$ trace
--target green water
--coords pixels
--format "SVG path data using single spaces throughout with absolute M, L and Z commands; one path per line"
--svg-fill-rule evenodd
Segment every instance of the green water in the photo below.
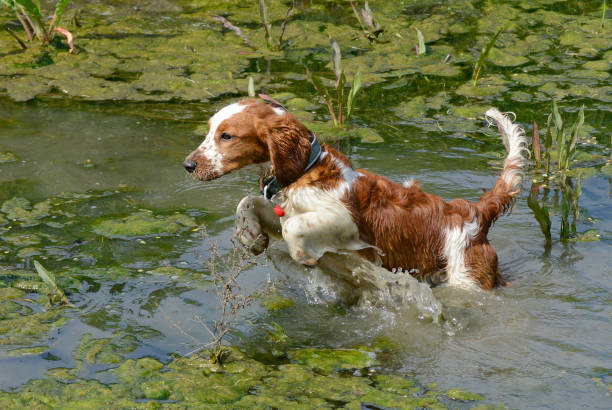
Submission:
M 74 400 L 76 406 L 188 406 L 217 404 L 222 407 L 359 407 L 361 402 L 387 407 L 470 407 L 481 404 L 545 408 L 610 408 L 612 383 L 610 253 L 612 242 L 612 190 L 610 158 L 612 123 L 612 21 L 601 26 L 601 2 L 505 1 L 501 2 L 370 2 L 375 18 L 385 30 L 378 44 L 364 38 L 349 3 L 317 1 L 297 2 L 280 52 L 267 50 L 256 2 L 140 1 L 73 2 L 62 25 L 74 33 L 78 54 L 70 56 L 60 43 L 22 52 L 5 31 L 0 36 L 0 390 L 0 402 L 8 408 L 38 401 L 40 408 Z M 562 206 L 555 182 L 543 203 L 551 209 L 552 241 L 548 246 L 527 201 L 533 180 L 541 182 L 543 171 L 532 166 L 512 214 L 499 219 L 489 236 L 499 256 L 501 270 L 514 286 L 484 293 L 439 287 L 432 289 L 446 319 L 436 324 L 413 302 L 392 306 L 366 301 L 348 306 L 330 281 L 274 258 L 262 257 L 240 277 L 245 289 L 258 297 L 241 315 L 227 341 L 247 353 L 233 351 L 225 374 L 210 372 L 204 359 L 172 361 L 211 339 L 199 319 L 210 325 L 220 314 L 207 263 L 212 242 L 218 242 L 222 256 L 230 252 L 234 209 L 244 194 L 257 189 L 258 171 L 253 166 L 208 183 L 191 180 L 180 166 L 185 156 L 201 142 L 207 118 L 226 104 L 246 95 L 249 75 L 257 88 L 281 100 L 319 135 L 344 152 L 355 164 L 400 182 L 415 176 L 426 190 L 448 199 L 459 197 L 474 200 L 495 182 L 504 149 L 496 129 L 488 129 L 482 115 L 490 105 L 515 113 L 530 137 L 534 120 L 543 131 L 553 96 L 571 124 L 584 103 L 585 119 L 571 173 L 572 184 L 578 169 L 583 175 L 576 232 L 568 242 L 559 241 Z M 343 130 L 332 129 L 326 107 L 305 77 L 306 66 L 331 81 L 328 32 L 339 42 L 348 79 L 359 69 L 364 85 L 350 123 Z M 33 266 L 33 259 L 45 264 L 76 308 L 63 308 L 42 288 Z M 470 77 L 481 47 L 503 26 L 503 31 L 475 87 Z M 208 17 L 210 12 L 224 15 L 253 41 L 255 49 Z M 269 2 L 270 21 L 276 36 L 288 6 L 282 2 Z M 416 27 L 424 34 L 428 53 L 416 56 Z M 595 241 L 582 241 L 580 234 L 589 231 Z M 12 18 L 0 13 L 0 24 Z

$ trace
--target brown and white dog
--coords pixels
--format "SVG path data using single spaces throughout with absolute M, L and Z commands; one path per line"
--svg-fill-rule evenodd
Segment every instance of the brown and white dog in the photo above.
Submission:
M 409 271 L 423 281 L 437 276 L 450 285 L 462 287 L 490 289 L 505 283 L 498 268 L 498 258 L 487 238 L 488 231 L 495 220 L 511 208 L 513 200 L 520 190 L 526 162 L 523 152 L 527 151 L 524 131 L 496 109 L 487 110 L 486 117 L 490 124 L 497 124 L 508 152 L 502 173 L 492 190 L 484 194 L 476 204 L 459 198 L 446 203 L 440 197 L 423 192 L 416 181 L 399 184 L 365 170 L 354 170 L 346 157 L 326 144 L 319 146 L 311 132 L 290 113 L 281 108 L 253 99 L 246 99 L 222 108 L 209 121 L 209 131 L 203 143 L 188 156 L 182 165 L 200 180 L 211 180 L 250 164 L 270 161 L 279 191 L 272 199 L 278 206 L 260 196 L 249 196 L 242 200 L 237 209 L 238 224 L 247 227 L 237 232 L 238 239 L 256 253 L 263 251 L 268 243 L 268 236 L 282 236 L 294 261 L 313 267 L 325 252 L 354 252 L 371 261 L 379 261 L 385 268 Z M 317 148 L 321 154 L 312 155 Z

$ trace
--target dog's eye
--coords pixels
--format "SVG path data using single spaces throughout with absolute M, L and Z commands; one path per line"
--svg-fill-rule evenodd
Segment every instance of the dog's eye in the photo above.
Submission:
M 220 139 L 225 140 L 229 140 L 233 139 L 233 136 L 232 135 L 225 133 L 223 133 L 220 135 Z

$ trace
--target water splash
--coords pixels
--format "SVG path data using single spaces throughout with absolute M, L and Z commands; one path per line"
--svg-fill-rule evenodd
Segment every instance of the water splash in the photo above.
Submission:
M 346 252 L 334 254 L 326 253 L 319 261 L 318 265 L 313 268 L 304 267 L 291 259 L 284 244 L 278 242 L 269 248 L 269 254 L 276 268 L 281 272 L 300 275 L 304 276 L 303 287 L 310 303 L 318 303 L 344 301 L 352 304 L 362 302 L 376 306 L 390 306 L 394 307 L 409 306 L 415 306 L 422 317 L 429 317 L 436 325 L 443 319 L 442 304 L 435 298 L 429 285 L 418 281 L 407 271 L 400 269 L 392 272 L 382 267 L 370 262 L 351 252 Z

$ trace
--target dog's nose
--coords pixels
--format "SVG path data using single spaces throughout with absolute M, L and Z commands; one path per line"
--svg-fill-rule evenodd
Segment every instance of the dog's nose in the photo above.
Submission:
M 196 169 L 197 165 L 197 163 L 191 160 L 185 160 L 183 163 L 184 168 L 190 173 L 191 173 Z

